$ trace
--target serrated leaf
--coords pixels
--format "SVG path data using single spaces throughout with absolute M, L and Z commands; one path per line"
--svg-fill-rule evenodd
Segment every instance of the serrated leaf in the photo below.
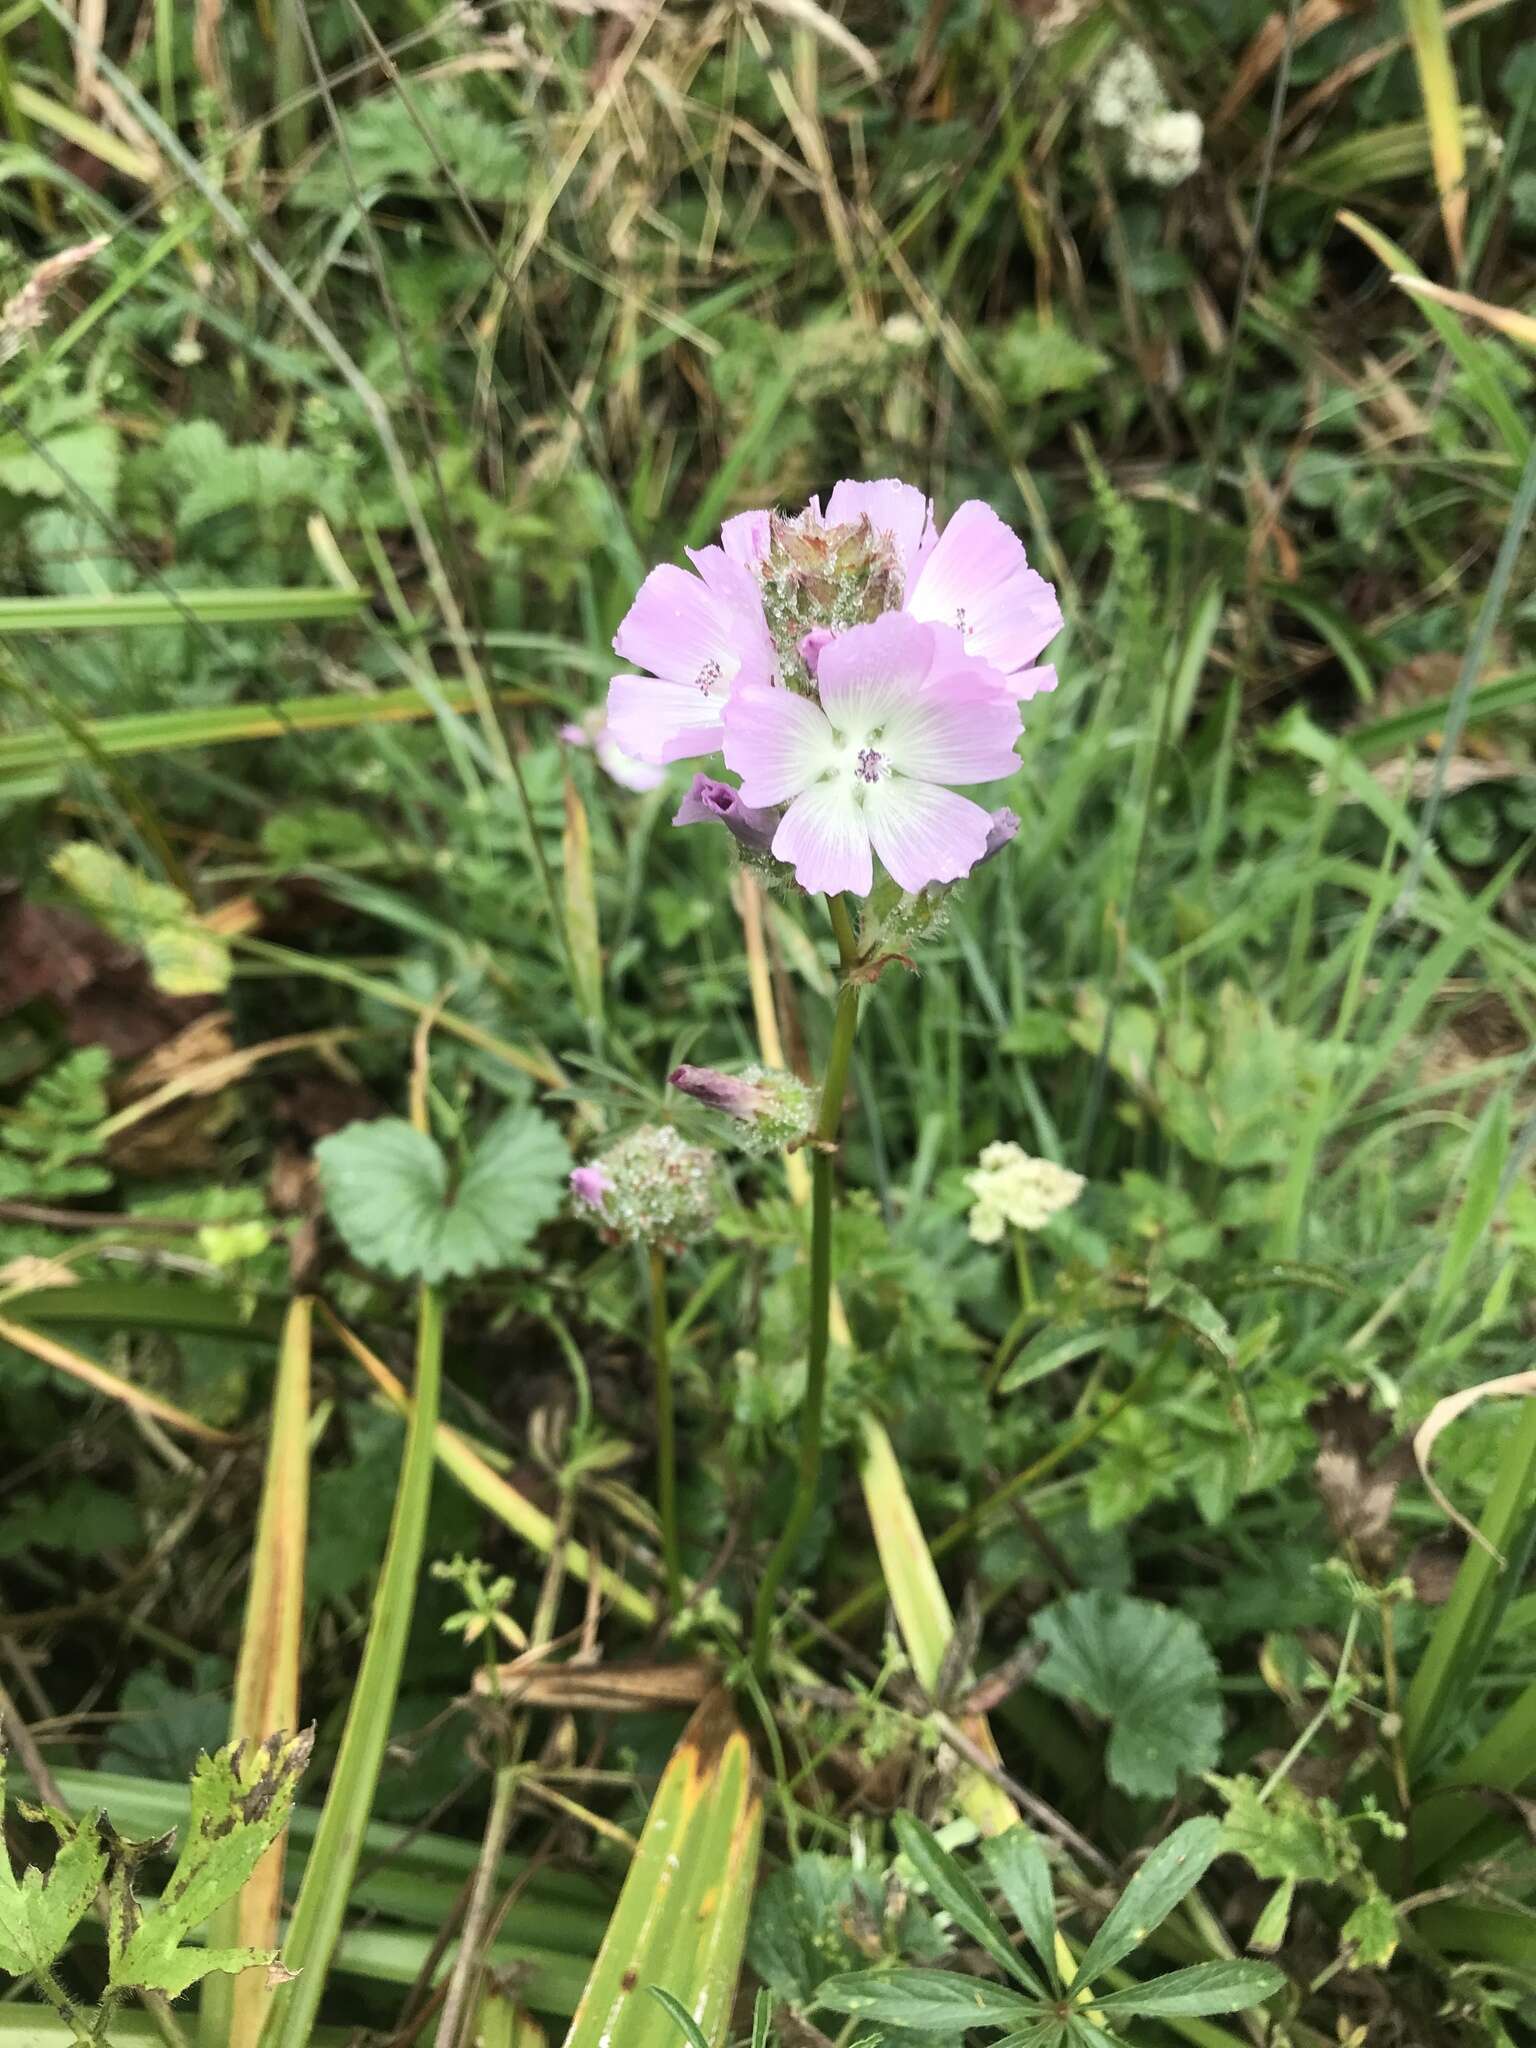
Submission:
M 1206 1771 L 1217 1762 L 1222 1725 L 1216 1663 L 1198 1626 L 1188 1617 L 1142 1599 L 1100 1590 L 1072 1594 L 1041 1611 L 1032 1622 L 1032 1633 L 1049 1653 L 1035 1681 L 1047 1691 L 1079 1703 L 1112 1723 L 1105 1764 L 1113 1783 L 1135 1796 L 1167 1797 L 1176 1790 L 1180 1773 Z
M 897 1968 L 852 1973 L 827 1980 L 817 1993 L 817 2004 L 862 2019 L 871 2019 L 916 2031 L 946 2034 L 954 2039 L 972 2026 L 993 2025 L 1017 2028 L 1035 2017 L 1035 2007 L 1021 1995 L 978 1979 L 951 1972 Z
M 1285 1987 L 1285 1975 L 1272 1964 L 1234 1960 L 1193 1965 L 1151 1981 L 1101 1996 L 1095 1992 L 1095 2006 L 1107 2013 L 1194 2017 L 1237 2011 L 1259 2003 Z
M 0 1842 L 0 1971 L 19 1979 L 50 1968 L 66 1947 L 71 1933 L 94 1901 L 107 1865 L 95 1813 L 75 1824 L 52 1812 L 46 1814 L 59 1838 L 59 1847 L 47 1872 L 29 1867 L 18 1882 L 8 1853 Z M 4 1756 L 0 1753 L 0 1801 L 4 1791 Z
M 1006 1973 L 1022 1983 L 1037 1998 L 1045 1995 L 1042 1988 L 1018 1955 L 1000 1921 L 960 1865 L 938 1841 L 931 1831 L 911 1814 L 897 1813 L 892 1826 L 903 1852 L 929 1890 L 935 1902 L 950 1914 L 957 1926 L 979 1944 Z
M 125 1897 L 116 1914 L 118 1937 L 109 1941 L 111 1991 L 157 1989 L 174 1998 L 210 1971 L 236 1971 L 275 1960 L 271 1950 L 184 1948 L 186 1936 L 241 1890 L 267 1849 L 286 1824 L 313 1742 L 313 1730 L 295 1736 L 275 1735 L 260 1744 L 235 1743 L 199 1759 L 192 1776 L 190 1812 L 177 1863 L 158 1900 L 140 1909 Z
M 431 1283 L 515 1264 L 539 1225 L 557 1212 L 563 1197 L 570 1155 L 557 1129 L 534 1110 L 512 1109 L 496 1120 L 474 1148 L 456 1190 L 451 1188 L 448 1163 L 435 1141 L 400 1118 L 354 1124 L 319 1143 L 315 1154 L 330 1215 L 352 1251 L 362 1262 L 402 1278 L 419 1278 Z
M 1055 1982 L 1055 1908 L 1050 1868 L 1042 1846 L 1031 1830 L 1022 1825 L 983 1844 L 983 1854 L 995 1882 L 1024 1933 Z
M 1211 1781 L 1226 1801 L 1228 1810 L 1224 1830 L 1224 1851 L 1242 1855 L 1260 1878 L 1331 1883 L 1359 1863 L 1359 1850 L 1334 1804 L 1325 1798 L 1315 1800 L 1283 1780 L 1262 1800 L 1258 1781 L 1252 1777 L 1222 1778 L 1213 1776 Z
M 1197 1883 L 1223 1846 L 1221 1824 L 1213 1818 L 1204 1817 L 1187 1821 L 1154 1848 L 1103 1921 L 1079 1964 L 1079 1979 L 1091 1982 L 1139 1946 L 1149 1933 L 1159 1926 Z
M 49 866 L 108 931 L 144 953 L 154 985 L 169 996 L 186 996 L 221 993 L 228 987 L 232 969 L 227 941 L 200 922 L 191 903 L 176 889 L 145 876 L 111 850 L 87 841 L 75 841 L 57 851 Z

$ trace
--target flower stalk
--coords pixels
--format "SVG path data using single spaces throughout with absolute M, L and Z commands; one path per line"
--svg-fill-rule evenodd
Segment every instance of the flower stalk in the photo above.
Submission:
M 834 1015 L 833 1031 L 813 1138 L 810 1279 L 806 1389 L 802 1406 L 796 1489 L 790 1513 L 768 1562 L 757 1596 L 752 1637 L 752 1662 L 759 1679 L 766 1677 L 774 1606 L 779 1588 L 803 1537 L 814 1508 L 822 1455 L 832 1283 L 832 1239 L 835 1153 L 859 1012 L 860 984 L 847 976 L 857 957 L 857 945 L 847 907 L 841 896 L 829 896 L 828 903 L 844 976 Z

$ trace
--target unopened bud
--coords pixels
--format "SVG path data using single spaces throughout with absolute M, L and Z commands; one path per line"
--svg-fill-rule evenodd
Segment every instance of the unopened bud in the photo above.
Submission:
M 673 820 L 674 825 L 684 826 L 702 822 L 722 823 L 746 850 L 758 853 L 768 853 L 780 820 L 780 813 L 770 809 L 758 809 L 745 804 L 734 786 L 701 773 L 696 775 Z
M 669 1076 L 670 1084 L 698 1101 L 733 1118 L 741 1127 L 735 1135 L 745 1150 L 764 1153 L 803 1141 L 812 1126 L 816 1099 L 809 1086 L 791 1073 L 752 1066 L 736 1076 L 711 1068 L 682 1065 Z

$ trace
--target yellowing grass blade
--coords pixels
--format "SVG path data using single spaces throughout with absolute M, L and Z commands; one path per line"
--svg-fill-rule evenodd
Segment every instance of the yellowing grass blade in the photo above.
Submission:
M 1413 296 L 1430 299 L 1459 313 L 1480 319 L 1511 339 L 1529 348 L 1536 349 L 1536 316 L 1486 301 L 1471 294 L 1439 285 L 1429 280 L 1396 272 L 1391 281 Z
M 1465 140 L 1458 89 L 1441 0 L 1402 0 L 1403 13 L 1418 73 L 1446 239 L 1457 270 L 1462 266 L 1467 205 Z
M 653 1985 L 673 1994 L 712 2045 L 724 2042 L 741 1962 L 760 1849 L 762 1813 L 750 1749 L 725 1691 L 713 1693 L 693 1715 L 661 1779 L 619 1900 L 566 2039 L 565 2048 L 678 2048 L 678 2028 L 649 1990 Z
M 72 1349 L 23 1325 L 0 1318 L 0 1340 L 137 1411 L 183 1433 L 213 1444 L 230 1445 L 239 1440 L 234 1436 L 141 1389 Z
M 472 1498 L 546 1558 L 552 1553 L 557 1535 L 555 1521 L 496 1471 L 464 1437 L 447 1425 L 439 1424 L 435 1434 L 435 1457 Z M 654 1626 L 658 1616 L 653 1600 L 611 1568 L 596 1562 L 587 1547 L 572 1539 L 565 1544 L 565 1569 L 586 1584 L 595 1574 L 599 1588 L 612 1605 L 645 1628 Z M 370 1376 L 386 1400 L 402 1415 L 410 1416 L 411 1396 L 389 1368 L 322 1303 L 322 1313 L 348 1351 Z
M 297 1730 L 309 1476 L 308 1444 L 312 1302 L 301 1296 L 289 1306 L 279 1355 L 262 1491 L 235 1685 L 230 1738 L 257 1741 L 278 1730 Z M 201 2048 L 256 2048 L 269 2000 L 264 1971 L 252 1968 L 234 1977 L 216 1973 L 204 1983 L 199 2016 Z M 286 1838 L 278 1837 L 237 1897 L 217 1916 L 209 1936 L 218 1946 L 277 1946 Z
M 598 915 L 593 870 L 591 835 L 586 809 L 573 779 L 567 774 L 564 787 L 565 822 L 563 836 L 564 905 L 567 937 L 576 983 L 576 992 L 583 1015 L 589 1024 L 601 1023 L 603 1000 L 603 977 Z
M 953 1615 L 902 1476 L 890 1438 L 878 1420 L 866 1413 L 862 1419 L 863 1447 L 861 1479 L 886 1586 L 904 1644 L 920 1684 L 930 1693 L 936 1688 L 954 1631 Z M 962 1811 L 984 1835 L 999 1835 L 1020 1822 L 1021 1815 L 1008 1794 L 972 1765 L 966 1765 L 956 1782 L 956 1799 Z M 999 1757 L 985 1715 L 970 1715 L 960 1721 L 962 1731 L 990 1760 Z

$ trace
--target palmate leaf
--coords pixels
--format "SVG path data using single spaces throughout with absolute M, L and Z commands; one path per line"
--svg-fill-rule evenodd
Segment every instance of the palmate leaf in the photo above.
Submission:
M 1269 1963 L 1234 1960 L 1199 1964 L 1106 1995 L 1094 1994 L 1094 2007 L 1106 2013 L 1148 2016 L 1195 2017 L 1237 2011 L 1259 2003 L 1284 1987 L 1286 1980 L 1282 1971 Z
M 95 1899 L 107 1864 L 95 1814 L 76 1823 L 46 1809 L 41 1816 L 49 1821 L 59 1838 L 59 1848 L 47 1873 L 29 1867 L 18 1882 L 5 1847 L 0 1843 L 0 1973 L 21 1979 L 50 1968 L 62 1953 L 73 1931 Z M 4 1758 L 0 1752 L 0 1798 L 3 1802 Z
M 316 1146 L 316 1157 L 330 1215 L 357 1259 L 399 1278 L 419 1278 L 431 1284 L 515 1264 L 539 1225 L 555 1213 L 563 1197 L 569 1154 L 557 1128 L 534 1110 L 513 1108 L 495 1121 L 476 1144 L 456 1188 L 451 1187 L 448 1161 L 433 1139 L 399 1118 L 352 1124 Z
M 156 1989 L 174 1998 L 206 1974 L 274 1963 L 274 1952 L 243 1948 L 187 1948 L 184 1939 L 244 1886 L 264 1853 L 287 1823 L 297 1787 L 313 1746 L 313 1730 L 295 1736 L 275 1735 L 260 1744 L 236 1743 L 200 1758 L 192 1776 L 190 1812 L 176 1865 L 159 1899 L 140 1908 L 132 1893 L 132 1859 L 127 1857 L 114 1873 L 108 1931 L 109 1991 Z
M 1133 1877 L 1102 1923 L 1081 1960 L 1078 1973 L 1083 1982 L 1091 1982 L 1141 1944 L 1149 1932 L 1161 1924 L 1201 1878 L 1223 1846 L 1222 1824 L 1209 1816 L 1185 1822 L 1155 1848 Z
M 1057 1980 L 1055 1945 L 1055 1911 L 1051 1873 L 1043 1848 L 1032 1830 L 1022 1825 L 984 1843 L 982 1851 L 994 1881 L 1024 1933 L 1044 1965 L 1053 1985 Z
M 827 1980 L 817 1993 L 817 2003 L 829 2009 L 917 2032 L 942 2034 L 954 2041 L 971 2027 L 990 2025 L 1018 2029 L 1038 2019 L 1038 2005 L 1020 1994 L 982 1980 L 946 1971 L 899 1968 L 855 1972 Z
M 1031 1631 L 1049 1653 L 1036 1682 L 1047 1691 L 1080 1703 L 1112 1723 L 1105 1764 L 1112 1782 L 1133 1795 L 1161 1798 L 1176 1791 L 1180 1772 L 1196 1773 L 1211 1768 L 1218 1759 L 1222 1720 L 1215 1661 L 1198 1626 L 1190 1618 L 1145 1600 L 1101 1590 L 1071 1594 L 1038 1613 Z
M 901 1849 L 931 1893 L 934 1900 L 1010 1976 L 1022 1984 L 1037 1998 L 1044 1996 L 1042 1987 L 1019 1957 L 1004 1928 L 971 1879 L 925 1825 L 910 1814 L 898 1813 L 892 1822 Z

